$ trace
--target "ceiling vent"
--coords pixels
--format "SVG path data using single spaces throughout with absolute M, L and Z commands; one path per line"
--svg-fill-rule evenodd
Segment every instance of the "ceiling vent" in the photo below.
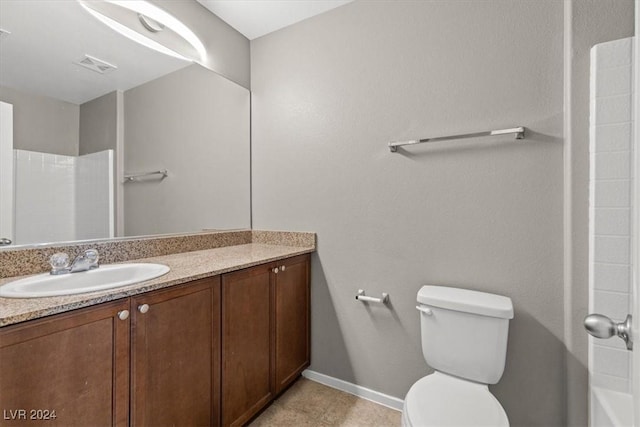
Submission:
M 96 58 L 86 54 L 83 58 L 75 63 L 79 65 L 96 72 L 103 74 L 110 72 L 117 69 L 117 66 Z

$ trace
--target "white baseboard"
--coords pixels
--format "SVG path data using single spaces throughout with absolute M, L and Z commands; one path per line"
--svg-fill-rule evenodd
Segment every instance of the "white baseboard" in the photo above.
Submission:
M 307 369 L 301 373 L 306 378 L 322 384 L 351 394 L 390 408 L 395 410 L 402 411 L 404 400 L 373 390 L 345 381 L 323 374 L 313 371 Z

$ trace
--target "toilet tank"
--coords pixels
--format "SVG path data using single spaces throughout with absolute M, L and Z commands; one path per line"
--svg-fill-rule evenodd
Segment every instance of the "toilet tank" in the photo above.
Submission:
M 513 306 L 509 297 L 457 288 L 434 286 L 423 286 L 418 293 L 418 299 L 421 321 L 422 348 L 427 364 L 437 371 L 485 384 L 496 384 L 504 372 L 507 344 L 509 319 L 513 318 Z

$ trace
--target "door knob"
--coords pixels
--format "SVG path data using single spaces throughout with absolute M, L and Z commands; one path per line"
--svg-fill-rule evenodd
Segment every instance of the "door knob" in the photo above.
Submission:
M 0 238 L 0 246 L 4 246 L 12 244 L 12 241 L 10 239 L 6 238 Z
M 605 339 L 610 338 L 616 335 L 625 341 L 628 350 L 633 350 L 632 331 L 632 316 L 628 314 L 624 322 L 616 323 L 608 317 L 600 314 L 589 314 L 584 320 L 584 326 L 588 333 L 597 338 Z
M 150 307 L 149 306 L 148 304 L 143 304 L 138 306 L 138 311 L 143 314 L 148 312 Z
M 118 318 L 121 320 L 126 320 L 129 316 L 129 311 L 127 310 L 123 310 L 118 312 Z

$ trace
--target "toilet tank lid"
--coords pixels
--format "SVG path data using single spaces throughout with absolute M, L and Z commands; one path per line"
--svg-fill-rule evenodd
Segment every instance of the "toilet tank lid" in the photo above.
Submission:
M 512 302 L 510 298 L 503 296 L 482 292 L 451 287 L 435 286 L 423 286 L 418 293 L 417 299 L 419 303 L 435 307 L 481 315 L 507 319 L 512 319 L 514 315 Z

